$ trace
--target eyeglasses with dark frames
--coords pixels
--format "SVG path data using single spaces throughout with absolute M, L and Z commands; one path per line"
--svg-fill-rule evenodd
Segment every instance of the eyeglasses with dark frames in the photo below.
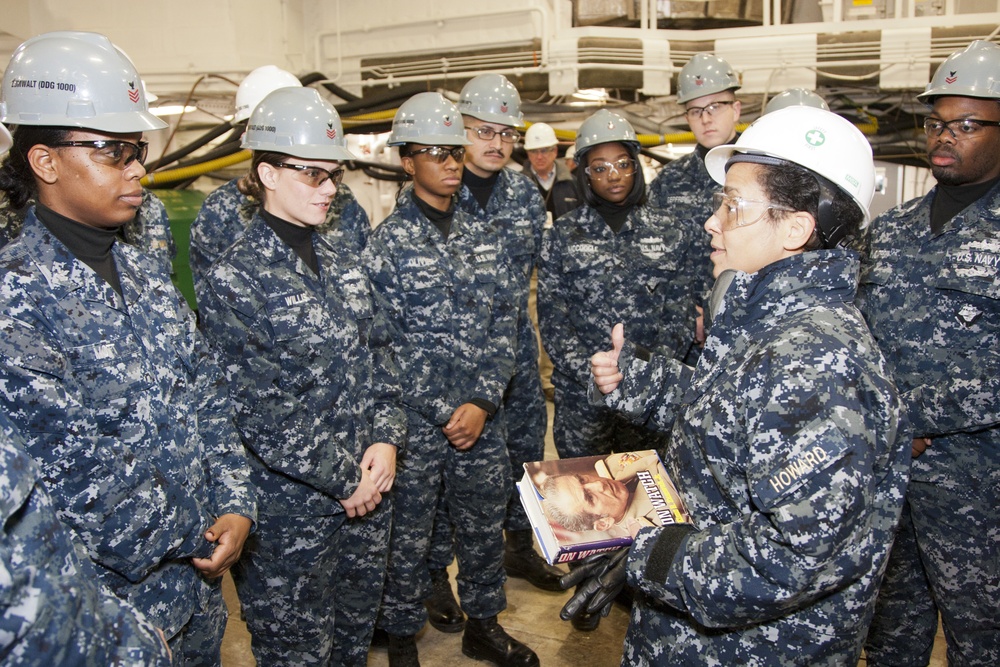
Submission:
M 120 140 L 102 140 L 65 141 L 48 144 L 52 147 L 82 147 L 94 149 L 90 156 L 94 162 L 123 170 L 137 160 L 141 166 L 147 156 L 148 144 L 145 140 L 136 143 Z
M 714 117 L 715 115 L 721 108 L 735 104 L 735 100 L 731 100 L 727 101 L 717 101 L 703 107 L 690 107 L 685 110 L 685 116 L 688 118 L 701 119 L 704 113 L 705 114 L 710 117 Z
M 431 146 L 415 150 L 410 153 L 411 157 L 420 154 L 426 154 L 435 162 L 442 164 L 446 162 L 449 156 L 453 158 L 459 163 L 463 162 L 466 151 L 465 146 L 442 147 L 443 146 Z
M 327 170 L 316 166 L 287 163 L 282 162 L 276 165 L 277 167 L 294 170 L 298 173 L 300 181 L 314 188 L 318 188 L 324 185 L 327 181 L 331 181 L 335 187 L 340 185 L 343 179 L 344 173 L 344 168 L 336 168 L 332 170 Z
M 719 220 L 724 231 L 755 224 L 764 218 L 768 210 L 776 210 L 788 212 L 795 212 L 792 208 L 786 206 L 764 201 L 750 200 L 720 192 L 713 193 L 713 213 Z M 757 205 L 763 207 L 761 214 L 752 220 L 747 221 L 745 212 L 748 205 Z
M 946 121 L 930 117 L 925 119 L 923 124 L 925 133 L 928 137 L 940 137 L 946 128 L 953 138 L 957 140 L 977 135 L 985 127 L 1000 127 L 1000 122 L 983 120 L 971 118 L 965 118 Z
M 585 173 L 594 180 L 599 181 L 611 176 L 611 172 L 626 177 L 634 174 L 637 169 L 637 162 L 633 159 L 624 159 L 614 162 L 596 162 L 589 165 L 584 168 Z
M 465 129 L 475 132 L 480 139 L 487 142 L 492 141 L 498 134 L 503 143 L 513 144 L 520 140 L 521 136 L 518 131 L 510 129 L 506 129 L 498 131 L 491 127 L 487 126 L 480 126 L 476 127 L 469 127 Z

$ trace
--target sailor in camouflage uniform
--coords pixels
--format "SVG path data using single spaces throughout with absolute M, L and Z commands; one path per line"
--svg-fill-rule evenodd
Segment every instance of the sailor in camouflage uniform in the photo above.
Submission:
M 242 146 L 254 149 L 252 167 L 240 186 L 263 204 L 244 234 L 214 263 L 198 289 L 202 327 L 222 358 L 235 408 L 236 425 L 248 450 L 259 506 L 259 528 L 233 574 L 259 664 L 318 665 L 365 665 L 385 574 L 391 511 L 381 494 L 390 490 L 395 473 L 396 447 L 405 437 L 405 415 L 398 405 L 399 386 L 385 328 L 374 316 L 369 284 L 354 249 L 316 231 L 327 219 L 327 209 L 344 171 L 339 161 L 350 159 L 338 114 L 313 88 L 283 88 L 269 94 L 256 106 Z M 342 591 L 353 599 L 342 605 Z
M 196 284 L 203 279 L 211 265 L 229 245 L 236 241 L 251 223 L 260 204 L 239 191 L 239 177 L 228 182 L 207 196 L 191 226 L 189 263 Z M 326 221 L 316 228 L 316 232 L 332 234 L 339 240 L 347 242 L 359 251 L 365 247 L 371 228 L 367 214 L 347 186 L 341 182 L 329 207 Z M 270 65 L 257 68 L 244 77 L 236 93 L 236 109 L 233 124 L 247 121 L 257 104 L 270 92 L 283 87 L 301 87 L 300 81 L 293 74 Z
M 173 272 L 172 263 L 176 255 L 176 249 L 165 207 L 156 195 L 144 188 L 142 195 L 142 202 L 135 217 L 119 228 L 120 239 L 160 261 L 168 274 Z M 18 238 L 28 209 L 36 203 L 30 198 L 25 202 L 10 202 L 5 198 L 0 204 L 0 248 Z
M 606 345 L 606 332 L 615 322 L 625 322 L 631 338 L 646 349 L 683 360 L 694 337 L 695 293 L 690 270 L 690 234 L 661 211 L 644 205 L 645 185 L 636 161 L 639 144 L 631 124 L 614 112 L 601 109 L 580 126 L 576 146 L 582 192 L 586 190 L 587 204 L 565 215 L 554 227 L 546 230 L 539 267 L 538 308 L 542 341 L 554 365 L 555 404 L 554 442 L 561 457 L 586 456 L 657 447 L 646 441 L 657 437 L 630 424 L 611 411 L 590 405 L 586 394 L 590 383 L 589 357 Z
M 101 583 L 136 607 L 168 636 L 176 664 L 218 664 L 225 614 L 219 578 L 238 558 L 256 513 L 246 460 L 231 421 L 232 411 L 219 367 L 161 263 L 116 240 L 117 229 L 133 218 L 141 202 L 141 131 L 164 128 L 134 88 L 138 75 L 106 37 L 94 33 L 64 32 L 33 37 L 17 49 L 3 79 L 1 121 L 17 124 L 13 148 L 0 173 L 3 189 L 14 199 L 30 194 L 39 202 L 28 212 L 20 238 L 0 251 L 0 372 L 5 387 L 0 403 L 25 439 L 25 448 L 41 467 L 46 490 L 96 566 Z M 75 85 L 27 96 L 10 84 L 15 80 L 67 80 Z M 66 109 L 81 107 L 92 109 L 90 117 L 66 116 Z
M 526 176 L 505 168 L 519 135 L 515 128 L 524 124 L 520 108 L 520 97 L 515 87 L 501 74 L 485 74 L 470 80 L 461 92 L 458 104 L 471 144 L 467 146 L 459 206 L 490 222 L 514 267 L 513 274 L 518 310 L 517 330 L 514 344 L 515 372 L 504 394 L 503 405 L 508 429 L 507 444 L 513 480 L 521 479 L 524 463 L 543 460 L 547 415 L 538 364 L 539 349 L 535 330 L 528 309 L 531 279 L 540 250 L 546 210 L 537 188 Z M 549 565 L 534 551 L 531 525 L 515 490 L 508 501 L 504 527 L 506 531 L 504 564 L 507 575 L 524 578 L 534 585 L 545 590 L 559 591 L 560 570 Z
M 762 116 L 734 145 L 719 146 L 708 154 L 707 165 L 715 180 L 726 185 L 718 210 L 707 222 L 718 279 L 710 300 L 712 321 L 705 349 L 695 369 L 675 360 L 644 355 L 615 328 L 612 349 L 592 358 L 596 394 L 633 418 L 673 430 L 664 462 L 681 492 L 696 523 L 641 529 L 625 560 L 601 580 L 609 591 L 626 579 L 637 588 L 622 665 L 856 665 L 900 511 L 907 481 L 909 438 L 902 405 L 883 358 L 854 303 L 858 257 L 836 245 L 861 230 L 874 187 L 874 167 L 867 139 L 847 121 L 822 109 L 797 107 Z M 581 601 L 575 598 L 563 613 L 572 614 Z
M 170 667 L 166 646 L 150 624 L 129 605 L 95 585 L 93 566 L 88 559 L 79 559 L 71 535 L 57 518 L 52 502 L 42 487 L 40 470 L 25 452 L 18 436 L 4 414 L 0 412 L 0 589 L 0 651 L 4 665 L 23 667 L 53 667 L 59 665 L 109 665 Z
M 733 142 L 737 139 L 736 125 L 741 116 L 741 102 L 735 98 L 735 91 L 741 87 L 739 79 L 726 61 L 714 55 L 701 53 L 695 55 L 679 72 L 677 103 L 685 106 L 685 115 L 697 142 L 695 150 L 687 155 L 666 165 L 649 185 L 649 205 L 663 209 L 676 223 L 690 232 L 694 250 L 702 260 L 694 265 L 695 277 L 699 282 L 699 309 L 703 309 L 703 300 L 714 282 L 707 238 L 703 231 L 703 224 L 712 213 L 712 197 L 719 185 L 709 175 L 704 162 L 708 150 L 720 145 Z M 687 361 L 696 362 L 699 347 L 694 346 Z M 704 334 L 699 321 L 698 344 L 703 344 Z
M 938 185 L 929 193 L 891 210 L 873 222 L 857 300 L 889 364 L 908 409 L 914 432 L 910 483 L 902 519 L 866 646 L 868 665 L 928 665 L 940 617 L 947 643 L 949 666 L 1000 665 L 1000 419 L 1000 295 L 997 269 L 1000 264 L 1000 107 L 1000 46 L 978 40 L 943 62 L 920 99 L 934 108 L 925 123 L 928 158 Z
M 496 619 L 505 607 L 502 524 L 512 488 L 501 399 L 514 371 L 513 348 L 517 314 L 511 269 L 495 231 L 454 202 L 459 189 L 466 136 L 462 119 L 454 105 L 437 93 L 421 93 L 407 100 L 396 113 L 388 144 L 400 147 L 402 168 L 414 179 L 413 187 L 400 194 L 395 211 L 375 230 L 366 252 L 366 263 L 379 307 L 388 317 L 400 369 L 408 423 L 408 444 L 400 456 L 395 495 L 395 512 L 388 573 L 380 626 L 388 632 L 390 665 L 419 665 L 414 636 L 427 620 L 422 602 L 430 590 L 427 562 L 430 534 L 439 494 L 444 493 L 456 536 L 459 596 L 467 619 L 463 639 L 464 654 L 504 665 L 538 665 L 534 651 L 508 636 Z

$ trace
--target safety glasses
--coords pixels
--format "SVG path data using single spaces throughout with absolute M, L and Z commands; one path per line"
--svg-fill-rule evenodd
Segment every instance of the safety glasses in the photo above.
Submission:
M 328 170 L 314 166 L 289 163 L 278 163 L 277 167 L 293 170 L 297 172 L 298 180 L 314 188 L 318 188 L 324 185 L 328 181 L 332 181 L 334 186 L 339 186 L 343 179 L 344 173 L 344 168 L 339 168 Z
M 137 160 L 141 165 L 147 156 L 148 144 L 145 140 L 137 143 L 119 140 L 88 140 L 86 141 L 66 141 L 48 144 L 53 147 L 82 147 L 94 149 L 90 154 L 91 161 L 123 170 Z

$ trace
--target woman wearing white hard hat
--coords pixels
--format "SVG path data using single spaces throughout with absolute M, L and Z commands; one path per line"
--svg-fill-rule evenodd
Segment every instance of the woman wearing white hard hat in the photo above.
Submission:
M 176 663 L 218 664 L 225 618 L 220 578 L 238 558 L 256 513 L 246 460 L 235 431 L 221 374 L 163 265 L 116 239 L 119 229 L 134 217 L 142 199 L 144 132 L 167 126 L 149 112 L 135 68 L 103 34 L 58 31 L 32 38 L 17 48 L 3 76 L 0 120 L 16 125 L 13 146 L 0 171 L 0 186 L 12 203 L 34 198 L 39 203 L 29 210 L 19 239 L 0 250 L 0 376 L 6 389 L 0 403 L 25 435 L 27 449 L 46 471 L 49 492 L 96 566 L 101 583 L 144 613 L 169 639 Z
M 313 88 L 289 87 L 272 91 L 255 107 L 242 146 L 254 151 L 250 169 L 240 182 L 240 191 L 260 203 L 247 230 L 220 256 L 197 285 L 202 328 L 219 353 L 235 408 L 235 423 L 250 453 L 251 477 L 258 494 L 258 529 L 233 573 L 257 661 L 263 665 L 365 665 L 385 573 L 391 510 L 381 502 L 394 483 L 396 447 L 405 436 L 405 417 L 395 404 L 400 390 L 380 316 L 373 311 L 372 294 L 355 249 L 316 231 L 325 221 L 344 172 L 343 161 L 352 159 L 337 111 Z
M 568 615 L 605 604 L 604 594 L 627 581 L 638 589 L 626 641 L 623 665 L 777 664 L 857 665 L 900 510 L 908 472 L 910 443 L 899 396 L 880 352 L 853 302 L 857 283 L 858 256 L 838 245 L 864 229 L 875 182 L 871 150 L 864 136 L 844 118 L 820 109 L 795 106 L 762 116 L 734 143 L 710 150 L 705 165 L 724 189 L 716 196 L 717 210 L 704 225 L 711 235 L 716 285 L 709 303 L 711 322 L 705 349 L 696 369 L 659 356 L 645 361 L 615 327 L 611 349 L 592 358 L 594 381 L 608 404 L 672 433 L 665 461 L 694 518 L 694 525 L 643 529 L 622 563 L 588 588 L 596 597 L 577 596 L 563 611 Z

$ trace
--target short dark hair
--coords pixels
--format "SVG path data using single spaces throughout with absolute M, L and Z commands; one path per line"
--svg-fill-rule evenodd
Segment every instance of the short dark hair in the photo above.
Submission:
M 70 133 L 78 128 L 55 126 L 41 126 L 24 125 L 12 127 L 13 144 L 0 167 L 0 191 L 4 192 L 11 208 L 20 211 L 29 201 L 37 196 L 37 186 L 34 173 L 28 161 L 28 153 L 32 147 L 39 144 L 49 146 L 67 140 Z
M 639 159 L 639 150 L 634 144 L 625 142 L 618 142 L 628 153 L 631 159 L 636 160 L 637 166 L 632 187 L 628 195 L 621 205 L 629 207 L 643 204 L 646 200 L 646 188 L 645 179 Z M 587 155 L 594 146 L 590 146 L 585 150 L 576 154 L 575 159 L 578 165 L 574 173 L 579 192 L 583 193 L 585 203 L 592 207 L 599 206 L 599 198 L 592 190 L 589 177 L 586 172 L 587 160 Z
M 819 226 L 820 214 L 819 209 L 821 190 L 817 177 L 813 172 L 791 162 L 783 162 L 777 165 L 762 165 L 758 172 L 757 181 L 764 191 L 768 201 L 811 214 L 818 221 L 813 234 L 805 246 L 805 251 L 822 249 L 828 245 L 822 231 Z M 831 218 L 839 222 L 846 229 L 844 239 L 853 239 L 860 235 L 864 221 L 864 212 L 856 202 L 842 190 L 834 186 L 826 188 L 834 194 L 829 212 Z M 767 210 L 768 220 L 773 223 L 788 213 L 774 209 Z

